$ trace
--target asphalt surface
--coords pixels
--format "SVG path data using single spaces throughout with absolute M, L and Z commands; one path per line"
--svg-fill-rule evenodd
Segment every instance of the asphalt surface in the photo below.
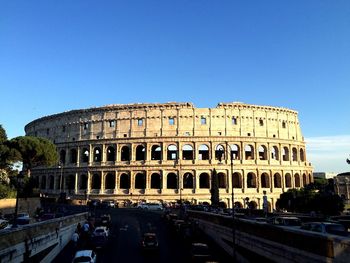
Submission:
M 146 211 L 134 209 L 119 208 L 121 209 L 96 210 L 96 216 L 102 213 L 109 213 L 112 218 L 112 224 L 108 244 L 102 249 L 96 250 L 98 262 L 124 262 L 133 263 L 150 262 L 154 263 L 159 262 L 173 263 L 184 262 L 191 262 L 190 249 L 191 242 L 204 242 L 209 245 L 212 256 L 211 262 L 233 262 L 231 258 L 205 236 L 198 232 L 192 237 L 190 241 L 186 241 L 180 236 L 176 232 L 173 227 L 162 218 L 160 212 Z M 143 251 L 141 247 L 142 234 L 146 232 L 153 232 L 157 234 L 160 248 L 156 251 Z M 89 248 L 81 244 L 79 248 L 74 248 L 72 243 L 69 243 L 61 253 L 55 258 L 54 263 L 68 262 L 72 262 L 76 250 L 79 249 Z

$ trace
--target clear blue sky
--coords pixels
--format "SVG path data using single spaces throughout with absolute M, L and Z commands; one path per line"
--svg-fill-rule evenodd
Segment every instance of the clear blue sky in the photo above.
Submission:
M 196 107 L 215 107 L 218 102 L 241 101 L 247 103 L 287 107 L 298 111 L 304 136 L 314 142 L 322 136 L 334 141 L 339 136 L 346 140 L 336 150 L 347 145 L 340 156 L 342 167 L 329 166 L 318 170 L 343 170 L 347 167 L 344 161 L 350 151 L 349 134 L 350 62 L 350 0 L 338 0 L 249 1 L 179 0 L 140 0 L 126 1 L 53 0 L 31 1 L 1 0 L 0 5 L 0 122 L 6 130 L 10 138 L 24 134 L 24 125 L 39 117 L 69 110 L 109 104 L 143 102 L 193 102 Z

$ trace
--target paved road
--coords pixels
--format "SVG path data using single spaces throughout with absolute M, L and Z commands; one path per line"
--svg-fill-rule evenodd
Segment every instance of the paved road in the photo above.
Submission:
M 190 262 L 189 251 L 189 247 L 161 217 L 161 214 L 157 212 L 150 212 L 134 209 L 109 209 L 112 219 L 112 223 L 110 240 L 108 244 L 103 250 L 97 251 L 98 259 L 98 263 L 111 262 L 130 262 L 135 263 L 150 262 L 154 263 L 159 262 L 173 263 L 184 262 Z M 154 253 L 153 252 L 145 253 L 141 250 L 140 243 L 142 234 L 146 232 L 156 232 L 159 242 L 159 251 Z M 213 244 L 209 243 L 215 262 L 232 262 L 232 259 L 227 256 L 217 247 Z M 70 243 L 58 256 L 54 262 L 71 262 L 74 254 L 73 248 Z M 199 235 L 195 241 L 204 241 L 209 242 L 203 236 Z M 106 211 L 97 211 L 97 214 Z

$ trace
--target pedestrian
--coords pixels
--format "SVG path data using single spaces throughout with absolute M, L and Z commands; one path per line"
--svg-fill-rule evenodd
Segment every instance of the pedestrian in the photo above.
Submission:
M 76 230 L 79 235 L 81 234 L 82 227 L 80 223 L 80 221 L 77 226 Z
M 73 243 L 74 248 L 77 248 L 79 237 L 79 235 L 76 230 L 73 234 L 71 239 Z

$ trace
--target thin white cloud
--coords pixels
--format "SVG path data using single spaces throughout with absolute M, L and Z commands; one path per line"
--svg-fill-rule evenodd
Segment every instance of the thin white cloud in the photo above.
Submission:
M 312 163 L 315 171 L 324 172 L 338 172 L 338 173 L 350 170 L 350 166 L 346 162 L 346 158 L 348 158 L 350 153 L 350 135 L 339 135 L 335 136 L 314 137 L 306 138 L 307 155 L 308 160 Z

